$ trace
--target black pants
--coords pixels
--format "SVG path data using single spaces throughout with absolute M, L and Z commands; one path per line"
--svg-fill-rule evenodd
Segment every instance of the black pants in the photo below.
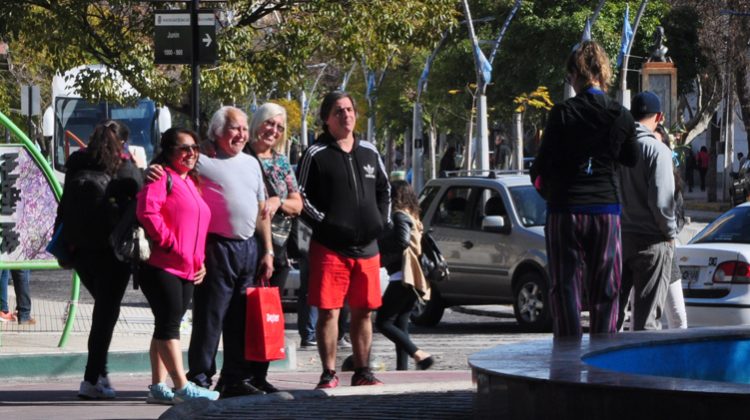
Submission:
M 79 250 L 74 259 L 74 268 L 86 288 L 94 299 L 94 305 L 88 343 L 88 356 L 84 379 L 90 383 L 95 384 L 99 375 L 107 376 L 107 355 L 115 326 L 119 316 L 121 302 L 128 284 L 130 273 L 129 265 L 116 259 L 111 249 L 107 248 L 103 250 Z
M 409 357 L 414 355 L 418 349 L 410 339 L 408 330 L 409 318 L 411 312 L 417 299 L 416 291 L 413 288 L 404 286 L 401 281 L 391 281 L 387 287 L 382 300 L 382 306 L 378 309 L 376 317 L 376 325 L 381 333 L 387 338 L 396 344 L 397 362 L 397 370 L 408 370 Z
M 701 191 L 705 191 L 706 187 L 706 181 L 707 169 L 699 169 L 700 178 L 701 190 Z
M 180 278 L 161 269 L 142 263 L 139 273 L 140 286 L 150 306 L 155 319 L 153 338 L 159 340 L 180 339 L 180 322 L 188 307 L 193 294 L 194 286 L 193 282 Z

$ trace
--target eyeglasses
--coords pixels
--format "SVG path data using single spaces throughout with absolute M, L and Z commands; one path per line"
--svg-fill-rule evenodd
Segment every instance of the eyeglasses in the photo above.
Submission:
M 279 124 L 271 120 L 268 120 L 263 123 L 266 127 L 270 129 L 274 129 L 274 128 L 278 131 L 283 133 L 285 130 L 285 126 L 281 124 Z
M 175 147 L 175 151 L 176 150 L 180 152 L 186 153 L 190 151 L 197 153 L 200 151 L 200 146 L 196 144 L 189 145 L 185 144 L 184 145 L 180 145 Z

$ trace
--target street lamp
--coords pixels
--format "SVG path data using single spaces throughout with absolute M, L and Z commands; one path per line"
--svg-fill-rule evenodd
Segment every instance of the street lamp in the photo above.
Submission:
M 307 95 L 303 84 L 300 95 L 301 117 L 301 130 L 300 145 L 302 150 L 304 150 L 308 147 L 307 140 L 307 122 L 306 118 L 309 110 L 309 102 L 307 99 Z M 318 83 L 324 72 L 327 65 L 327 63 L 321 63 L 307 66 L 308 69 L 320 69 L 314 82 L 310 90 L 309 97 L 313 95 Z

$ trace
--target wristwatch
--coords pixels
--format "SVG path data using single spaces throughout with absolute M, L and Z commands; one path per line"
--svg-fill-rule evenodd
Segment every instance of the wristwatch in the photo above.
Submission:
M 275 255 L 273 251 L 272 250 L 268 250 L 267 249 L 266 254 L 271 256 L 274 257 L 275 257 Z

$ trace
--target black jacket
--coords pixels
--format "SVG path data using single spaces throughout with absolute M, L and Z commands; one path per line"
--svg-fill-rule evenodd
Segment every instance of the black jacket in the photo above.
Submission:
M 563 208 L 573 206 L 619 204 L 617 172 L 619 165 L 634 166 L 638 158 L 638 150 L 635 135 L 635 124 L 630 112 L 604 95 L 588 90 L 555 106 L 550 113 L 539 150 L 531 170 L 532 183 L 541 174 L 543 183 L 549 192 L 548 202 L 552 207 Z
M 386 268 L 389 275 L 402 270 L 403 264 L 403 252 L 410 244 L 412 224 L 411 219 L 401 211 L 392 212 L 392 225 L 386 229 L 378 241 L 378 245 L 380 249 L 380 256 L 381 266 Z
M 345 256 L 357 258 L 375 256 L 378 252 L 376 240 L 383 228 L 390 223 L 390 187 L 383 163 L 375 146 L 366 141 L 356 140 L 350 153 L 343 151 L 329 134 L 324 133 L 305 152 L 300 162 L 299 181 L 304 206 L 302 215 L 313 229 L 312 239 L 326 247 Z
M 101 213 L 91 220 L 79 223 L 87 226 L 86 234 L 88 238 L 86 248 L 98 249 L 109 247 L 108 238 L 112 230 L 119 220 L 131 201 L 135 199 L 138 192 L 143 187 L 143 171 L 137 167 L 130 157 L 123 159 L 115 175 L 106 186 L 106 203 Z M 84 149 L 71 154 L 66 163 L 66 180 L 74 178 L 78 172 L 86 170 L 104 172 L 105 168 L 95 162 L 89 153 Z M 65 196 L 70 184 L 66 182 L 63 186 L 63 194 L 59 204 L 55 224 L 55 230 L 63 220 L 64 209 L 69 206 L 76 206 L 76 203 L 69 203 Z

